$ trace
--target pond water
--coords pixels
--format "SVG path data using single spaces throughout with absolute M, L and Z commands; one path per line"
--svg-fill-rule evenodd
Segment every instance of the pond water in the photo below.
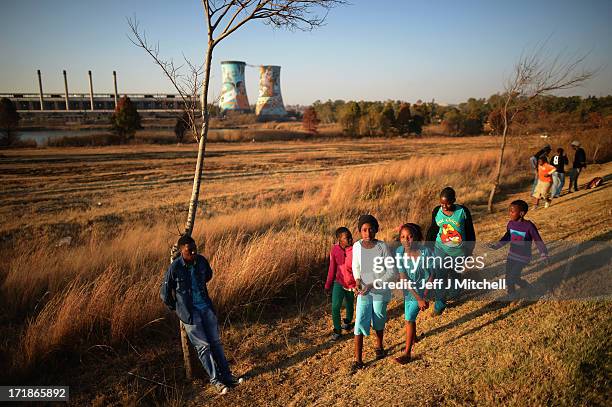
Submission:
M 107 133 L 103 130 L 34 130 L 32 131 L 20 131 L 18 132 L 20 140 L 26 141 L 27 140 L 34 140 L 38 146 L 42 146 L 46 144 L 47 140 L 65 137 L 77 137 L 90 136 L 96 134 Z

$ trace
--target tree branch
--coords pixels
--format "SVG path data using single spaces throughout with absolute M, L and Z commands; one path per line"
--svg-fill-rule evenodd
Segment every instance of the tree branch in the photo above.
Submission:
M 159 48 L 159 42 L 154 45 L 149 43 L 145 32 L 140 30 L 138 21 L 134 18 L 132 19 L 128 18 L 127 21 L 133 35 L 128 35 L 129 40 L 138 47 L 143 49 L 152 57 L 154 61 L 162 70 L 164 74 L 170 81 L 182 100 L 183 106 L 183 111 L 187 113 L 189 120 L 189 128 L 196 141 L 199 134 L 196 123 L 197 117 L 199 93 L 201 88 L 201 83 L 200 78 L 203 74 L 203 66 L 195 66 L 183 53 L 184 65 L 176 66 L 173 60 L 165 60 L 161 58 Z M 188 67 L 190 73 L 187 75 L 182 74 L 182 70 L 185 66 Z

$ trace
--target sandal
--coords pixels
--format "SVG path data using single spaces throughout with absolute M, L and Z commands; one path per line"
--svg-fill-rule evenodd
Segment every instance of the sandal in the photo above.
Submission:
M 383 359 L 386 355 L 386 353 L 384 349 L 382 348 L 376 348 L 375 350 L 376 356 L 376 360 L 378 360 Z

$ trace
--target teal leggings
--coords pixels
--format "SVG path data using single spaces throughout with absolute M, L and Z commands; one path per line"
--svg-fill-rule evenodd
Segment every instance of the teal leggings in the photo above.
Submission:
M 346 316 L 345 321 L 348 323 L 352 322 L 354 306 L 354 295 L 352 291 L 345 290 L 338 282 L 334 282 L 332 290 L 332 317 L 334 329 L 336 331 L 341 331 L 341 311 L 343 300 L 346 304 Z

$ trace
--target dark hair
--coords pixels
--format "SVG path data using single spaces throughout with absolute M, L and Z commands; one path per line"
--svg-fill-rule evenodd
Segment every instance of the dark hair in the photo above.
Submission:
M 181 247 L 188 244 L 195 244 L 195 241 L 191 236 L 187 235 L 180 235 L 182 236 L 178 239 L 177 246 L 180 247 Z
M 516 201 L 512 201 L 510 205 L 518 207 L 520 212 L 521 211 L 524 212 L 526 214 L 528 211 L 528 203 L 523 200 L 514 200 Z
M 419 242 L 423 240 L 423 235 L 421 227 L 417 224 L 413 223 L 405 223 L 407 224 L 403 224 L 400 228 L 400 234 L 402 230 L 408 230 L 410 233 L 414 241 L 419 241 Z
M 564 152 L 564 149 L 560 147 L 557 149 L 557 154 L 558 152 L 561 156 Z
M 379 228 L 379 224 L 376 218 L 373 216 L 369 214 L 364 214 L 366 215 L 361 215 L 358 220 L 358 229 L 360 232 L 362 227 L 365 223 L 370 224 L 375 231 L 378 232 Z
M 456 199 L 456 195 L 455 191 L 452 187 L 448 186 L 447 185 L 440 193 L 440 198 L 445 198 L 449 201 L 450 201 L 454 202 Z
M 540 160 L 545 163 L 548 163 L 548 160 L 546 156 L 543 155 L 539 157 L 538 160 Z
M 350 237 L 351 233 L 350 230 L 346 227 L 342 226 L 344 227 L 339 227 L 337 230 L 336 228 L 335 235 L 338 240 L 342 234 L 348 234 Z

